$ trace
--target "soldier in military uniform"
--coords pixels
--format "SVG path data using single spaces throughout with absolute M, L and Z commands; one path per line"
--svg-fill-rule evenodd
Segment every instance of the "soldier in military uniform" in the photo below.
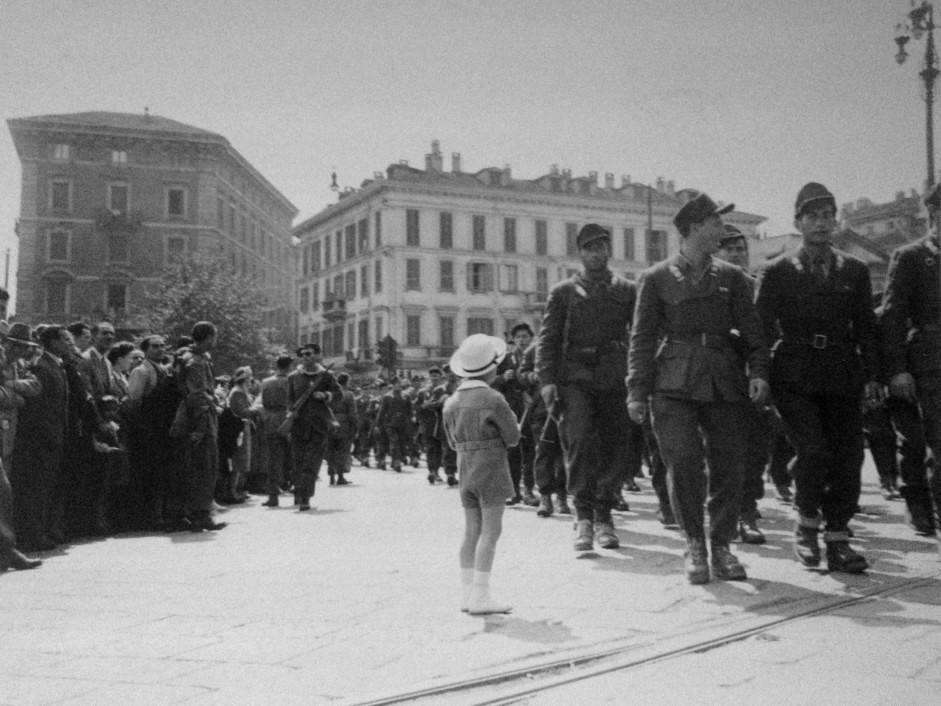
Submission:
M 441 368 L 435 366 L 428 370 L 428 380 L 424 388 L 420 390 L 416 402 L 418 424 L 426 459 L 429 485 L 442 480 L 438 474 L 442 461 L 442 442 L 438 434 L 441 421 L 442 407 L 447 394 L 442 383 L 443 375 Z
M 615 548 L 620 545 L 612 523 L 611 512 L 627 460 L 627 413 L 624 405 L 627 341 L 633 315 L 636 295 L 634 285 L 611 272 L 607 265 L 611 252 L 611 233 L 599 224 L 589 223 L 578 232 L 577 245 L 583 267 L 582 271 L 554 286 L 550 291 L 536 349 L 536 370 L 541 386 L 541 394 L 547 409 L 560 412 L 559 432 L 569 476 L 567 484 L 577 512 L 575 551 L 591 550 L 595 541 L 603 548 Z
M 392 389 L 381 398 L 376 420 L 376 426 L 382 430 L 388 440 L 388 446 L 393 470 L 400 473 L 408 451 L 409 439 L 411 428 L 411 400 L 403 393 L 404 383 L 401 379 L 396 378 L 391 381 Z M 384 468 L 384 460 L 379 467 Z
M 821 559 L 818 537 L 821 522 L 825 523 L 826 557 L 830 571 L 858 573 L 868 569 L 868 561 L 849 546 L 849 522 L 857 507 L 861 485 L 861 468 L 864 456 L 861 395 L 865 391 L 869 405 L 880 402 L 883 388 L 877 381 L 879 354 L 868 267 L 860 260 L 831 247 L 831 238 L 837 224 L 835 198 L 823 185 L 811 181 L 800 190 L 795 203 L 795 225 L 804 239 L 799 249 L 779 256 L 760 271 L 755 300 L 769 341 L 775 340 L 771 379 L 774 400 L 796 454 L 790 470 L 795 482 L 795 506 L 798 512 L 794 550 L 797 558 L 804 566 L 816 567 Z
M 746 276 L 740 268 L 713 257 L 725 233 L 721 216 L 734 208 L 731 204 L 721 207 L 702 192 L 683 205 L 673 220 L 681 236 L 680 252 L 646 270 L 640 277 L 635 323 L 631 338 L 627 405 L 633 421 L 642 422 L 650 406 L 653 427 L 667 471 L 670 503 L 688 543 L 685 570 L 691 584 L 707 583 L 710 579 L 709 552 L 706 546 L 703 507 L 707 500 L 706 463 L 708 467 L 708 509 L 710 520 L 711 571 L 714 578 L 744 581 L 747 573 L 728 547 L 736 532 L 745 466 L 746 444 L 741 435 L 751 403 L 763 404 L 768 397 L 768 354 Z M 737 351 L 732 331 L 738 332 L 745 359 Z
M 900 490 L 906 502 L 910 522 L 918 534 L 933 535 L 938 525 L 938 514 L 941 510 L 941 379 L 941 283 L 939 279 L 939 253 L 938 220 L 941 209 L 941 186 L 935 186 L 924 199 L 931 218 L 931 233 L 920 240 L 901 247 L 894 252 L 889 267 L 883 302 L 882 332 L 884 339 L 883 349 L 890 396 L 889 405 L 891 414 L 902 445 L 908 452 L 903 454 L 900 471 L 903 484 Z M 931 457 L 926 470 L 925 455 L 926 444 Z

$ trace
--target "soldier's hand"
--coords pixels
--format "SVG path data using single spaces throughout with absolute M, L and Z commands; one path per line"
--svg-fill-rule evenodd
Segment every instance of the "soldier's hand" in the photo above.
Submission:
M 323 400 L 327 399 L 327 393 L 320 391 L 311 393 L 311 398 L 317 400 Z
M 513 381 L 516 377 L 515 371 L 512 369 L 507 369 L 503 374 L 503 379 L 507 382 Z
M 557 385 L 553 384 L 547 384 L 542 386 L 540 393 L 547 410 L 551 410 L 558 394 Z
M 764 407 L 770 398 L 770 388 L 768 382 L 760 378 L 750 379 L 749 388 L 749 395 L 752 402 L 757 406 Z
M 636 424 L 642 424 L 647 417 L 648 409 L 647 403 L 639 401 L 627 402 L 627 409 L 630 419 Z
M 913 376 L 907 372 L 904 372 L 894 375 L 888 384 L 889 394 L 893 397 L 909 401 L 914 403 L 916 400 L 916 386 Z

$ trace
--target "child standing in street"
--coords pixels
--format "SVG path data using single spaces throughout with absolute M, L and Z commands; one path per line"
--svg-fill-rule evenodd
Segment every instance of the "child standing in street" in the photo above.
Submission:
M 490 387 L 499 364 L 506 355 L 507 346 L 503 339 L 482 334 L 474 334 L 465 339 L 450 360 L 450 369 L 464 380 L 444 404 L 443 420 L 448 443 L 457 452 L 460 496 L 465 515 L 465 532 L 460 551 L 460 563 L 462 574 L 462 610 L 474 615 L 510 612 L 512 608 L 491 598 L 489 585 L 496 544 L 502 530 L 502 521 L 506 500 L 514 495 L 508 464 L 507 448 L 518 445 L 521 436 L 516 416 L 502 395 Z

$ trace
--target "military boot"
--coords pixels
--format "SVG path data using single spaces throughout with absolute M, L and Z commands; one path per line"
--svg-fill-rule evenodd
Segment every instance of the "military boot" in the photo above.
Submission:
M 619 547 L 619 540 L 615 532 L 613 524 L 610 520 L 605 521 L 596 521 L 594 524 L 594 539 L 602 549 L 615 549 Z
M 573 513 L 570 507 L 567 502 L 567 495 L 564 493 L 557 493 L 557 497 L 558 509 L 559 514 L 569 515 Z
M 594 530 L 592 521 L 587 519 L 577 520 L 576 527 L 576 537 L 573 545 L 574 551 L 589 551 L 593 548 L 594 536 Z
M 742 581 L 747 580 L 746 571 L 739 561 L 731 552 L 727 544 L 721 543 L 713 542 L 711 548 L 711 559 L 712 575 L 719 580 Z
M 708 583 L 710 578 L 708 559 L 708 554 L 704 538 L 687 538 L 687 550 L 685 554 L 685 559 L 684 566 L 687 578 L 690 583 L 695 585 Z
M 541 495 L 536 515 L 542 517 L 549 517 L 554 513 L 554 509 L 550 493 L 546 493 Z
M 269 507 L 279 507 L 279 494 L 270 494 L 267 501 L 261 504 L 264 506 Z
M 527 506 L 534 507 L 539 506 L 539 500 L 533 493 L 532 489 L 528 488 L 524 488 L 524 491 L 522 495 L 522 503 Z
M 826 556 L 829 571 L 856 574 L 866 571 L 869 567 L 868 561 L 861 555 L 851 548 L 847 539 L 843 539 L 846 533 L 827 533 L 826 540 Z
M 742 543 L 759 545 L 766 543 L 766 538 L 760 529 L 757 524 L 757 512 L 755 510 L 742 512 L 738 523 L 739 537 Z
M 794 552 L 797 559 L 806 567 L 817 567 L 822 559 L 818 541 L 819 529 L 818 519 L 800 517 L 795 528 L 795 537 Z
M 918 535 L 931 536 L 935 534 L 935 528 L 932 503 L 931 497 L 927 489 L 909 486 L 901 488 L 901 493 L 905 500 L 906 506 L 906 518 L 909 524 Z

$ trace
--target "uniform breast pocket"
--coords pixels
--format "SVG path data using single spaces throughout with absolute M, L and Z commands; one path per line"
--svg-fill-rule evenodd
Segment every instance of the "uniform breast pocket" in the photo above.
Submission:
M 679 355 L 669 352 L 658 357 L 657 362 L 656 389 L 660 391 L 686 390 L 690 364 L 690 359 L 688 355 Z

